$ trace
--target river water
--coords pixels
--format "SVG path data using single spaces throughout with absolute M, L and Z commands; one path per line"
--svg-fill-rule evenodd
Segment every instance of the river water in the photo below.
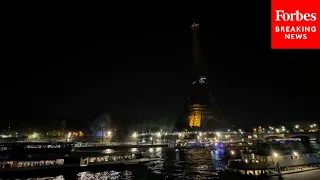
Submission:
M 132 148 L 134 149 L 121 150 L 122 153 L 133 152 L 131 151 L 147 152 L 154 156 L 160 157 L 160 160 L 142 165 L 136 165 L 127 169 L 115 170 L 101 170 L 94 172 L 90 171 L 82 172 L 64 172 L 56 175 L 52 177 L 37 176 L 30 178 L 26 177 L 25 179 L 54 179 L 58 180 L 67 179 L 92 180 L 96 179 L 129 180 L 157 180 L 168 179 L 173 180 L 177 179 L 181 180 L 204 179 L 213 179 L 218 178 L 217 172 L 225 166 L 224 156 L 225 154 L 224 150 L 197 149 L 181 150 L 176 150 L 172 148 L 156 148 L 142 149 Z M 107 154 L 120 153 L 112 149 L 107 149 L 103 151 L 77 152 L 79 153 L 94 154 Z
M 160 160 L 141 165 L 126 166 L 125 169 L 106 169 L 100 168 L 93 171 L 87 171 L 83 172 L 73 171 L 63 172 L 55 171 L 52 175 L 44 174 L 33 174 L 32 177 L 26 177 L 23 179 L 36 179 L 40 180 L 49 179 L 61 180 L 65 179 L 92 180 L 98 179 L 115 180 L 185 180 L 218 179 L 218 171 L 225 167 L 228 156 L 230 154 L 228 150 L 220 149 L 216 150 L 206 149 L 177 150 L 173 148 L 136 148 L 117 150 L 110 149 L 100 150 L 83 150 L 74 153 L 83 156 L 93 156 L 117 154 L 126 154 L 138 152 L 146 152 L 153 156 L 160 157 Z M 312 176 L 319 177 L 320 175 L 320 171 L 315 172 L 310 172 L 302 173 L 306 179 L 313 179 Z M 311 146 L 315 149 L 320 149 L 320 145 L 312 142 Z M 286 180 L 296 179 L 296 176 L 287 175 Z

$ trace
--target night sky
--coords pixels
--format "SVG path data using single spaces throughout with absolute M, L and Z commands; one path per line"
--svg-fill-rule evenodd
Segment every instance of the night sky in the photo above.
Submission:
M 186 14 L 148 11 L 139 13 L 126 11 L 127 15 L 121 15 L 120 11 L 116 14 L 101 9 L 57 11 L 46 10 L 29 12 L 25 14 L 17 14 L 3 23 L 4 49 L 1 60 L 1 102 L 0 119 L 3 128 L 24 121 L 28 123 L 43 123 L 49 121 L 67 120 L 69 126 L 82 128 L 103 112 L 135 116 L 140 120 L 149 120 L 170 119 L 175 123 L 182 110 L 188 94 L 188 87 L 195 78 L 193 61 L 191 24 L 195 19 L 200 25 L 200 42 L 205 61 L 206 73 L 213 97 L 224 111 L 225 115 L 231 123 L 242 126 L 265 124 L 273 124 L 308 121 L 319 122 L 319 70 L 318 61 L 320 57 L 317 51 L 270 50 L 270 14 L 266 4 L 256 4 L 254 9 L 244 4 L 237 3 L 229 9 L 230 15 L 223 15 L 218 11 L 208 11 L 204 14 Z

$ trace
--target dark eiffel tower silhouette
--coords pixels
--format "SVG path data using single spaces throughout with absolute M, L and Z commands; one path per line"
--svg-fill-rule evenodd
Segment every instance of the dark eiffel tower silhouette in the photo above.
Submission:
M 176 128 L 179 130 L 212 130 L 230 127 L 230 125 L 227 121 L 222 114 L 221 110 L 218 106 L 214 100 L 210 90 L 208 86 L 207 78 L 204 74 L 204 68 L 202 63 L 201 65 L 201 59 L 203 62 L 203 59 L 200 47 L 198 29 L 199 31 L 199 24 L 193 23 L 191 27 L 193 32 L 194 55 L 196 76 L 196 80 L 191 83 L 187 100 L 185 104 L 184 109 L 176 124 Z

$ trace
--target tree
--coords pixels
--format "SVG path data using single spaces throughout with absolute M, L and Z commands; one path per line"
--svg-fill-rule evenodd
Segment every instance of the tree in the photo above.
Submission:
M 63 121 L 61 121 L 60 125 L 60 129 L 63 136 L 65 133 L 65 132 L 67 125 L 66 127 L 66 122 L 64 119 Z

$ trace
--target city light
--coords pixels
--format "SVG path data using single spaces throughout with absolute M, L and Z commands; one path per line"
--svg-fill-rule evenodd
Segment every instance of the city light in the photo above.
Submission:
M 159 137 L 161 137 L 161 133 L 159 131 L 157 134 L 157 137 L 161 138 Z
M 137 137 L 137 133 L 135 131 L 133 134 L 133 138 L 136 138 Z
M 299 127 L 299 125 L 295 125 L 295 128 L 298 129 Z
M 231 153 L 233 155 L 236 153 L 232 150 Z
M 273 153 L 274 158 L 275 157 L 278 157 L 278 153 Z
M 218 138 L 219 136 L 220 138 L 220 133 L 219 132 L 216 133 Z
M 35 138 L 39 135 L 37 133 L 33 133 L 32 138 Z
M 33 133 L 29 135 L 28 134 L 28 139 L 35 139 L 39 138 L 39 134 L 35 132 Z
M 72 137 L 71 136 L 71 132 L 68 133 L 68 138 Z
M 298 153 L 297 152 L 293 152 L 294 156 L 298 156 Z

